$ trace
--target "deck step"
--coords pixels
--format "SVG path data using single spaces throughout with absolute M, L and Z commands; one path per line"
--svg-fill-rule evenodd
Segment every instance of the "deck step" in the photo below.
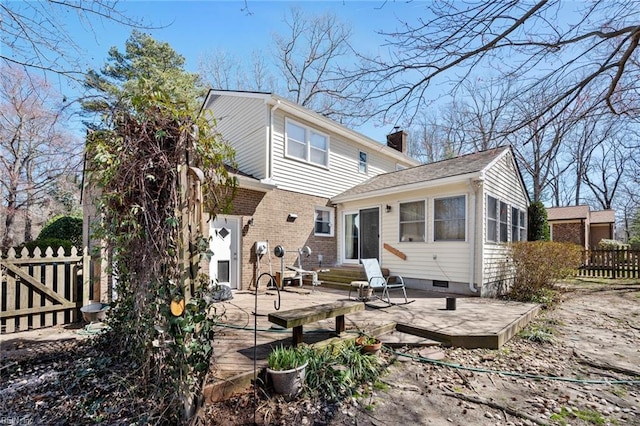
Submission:
M 400 347 L 437 347 L 441 346 L 441 343 L 437 341 L 423 337 L 401 332 L 394 330 L 394 331 L 378 336 L 384 345 L 395 348 Z

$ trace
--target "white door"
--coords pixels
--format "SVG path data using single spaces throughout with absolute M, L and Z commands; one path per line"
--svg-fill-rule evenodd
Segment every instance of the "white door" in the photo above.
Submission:
M 213 254 L 211 258 L 210 267 L 210 277 L 219 284 L 228 286 L 233 289 L 237 289 L 239 282 L 239 259 L 240 235 L 240 219 L 236 217 L 224 216 L 218 216 L 213 222 L 211 226 L 211 231 L 210 248 Z

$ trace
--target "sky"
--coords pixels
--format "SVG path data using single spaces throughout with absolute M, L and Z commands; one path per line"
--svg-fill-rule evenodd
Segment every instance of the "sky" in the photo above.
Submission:
M 128 16 L 142 20 L 146 24 L 158 28 L 143 31 L 151 34 L 157 40 L 169 43 L 175 51 L 185 57 L 187 71 L 197 72 L 199 60 L 208 53 L 221 49 L 240 58 L 249 57 L 254 50 L 270 53 L 273 48 L 273 33 L 288 34 L 283 19 L 292 6 L 299 7 L 306 13 L 321 14 L 327 12 L 333 13 L 352 28 L 352 45 L 363 53 L 379 52 L 385 39 L 376 33 L 379 29 L 389 31 L 398 27 L 398 19 L 413 20 L 425 12 L 425 1 L 356 1 L 352 0 L 332 1 L 283 1 L 239 0 L 229 1 L 203 0 L 199 1 L 121 1 L 118 7 Z M 122 51 L 126 40 L 131 35 L 131 28 L 105 20 L 79 21 L 74 13 L 63 16 L 64 25 L 62 29 L 70 34 L 84 53 L 83 63 L 86 67 L 99 68 L 104 64 L 110 47 L 115 46 Z M 377 141 L 384 141 L 386 134 L 391 132 L 393 126 L 379 127 L 374 122 L 357 129 Z M 60 81 L 59 90 L 63 93 L 74 90 Z

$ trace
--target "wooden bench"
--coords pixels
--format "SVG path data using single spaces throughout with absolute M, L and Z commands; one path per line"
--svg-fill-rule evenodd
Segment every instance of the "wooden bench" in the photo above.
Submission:
M 287 328 L 293 328 L 293 345 L 296 346 L 303 342 L 303 325 L 329 318 L 336 317 L 336 333 L 339 335 L 345 331 L 345 314 L 364 310 L 365 306 L 363 302 L 349 301 L 338 301 L 335 302 L 278 312 L 270 313 L 268 316 L 269 321 L 282 327 Z

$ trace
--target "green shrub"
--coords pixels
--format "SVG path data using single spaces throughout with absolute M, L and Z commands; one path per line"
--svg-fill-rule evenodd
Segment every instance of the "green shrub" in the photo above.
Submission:
M 580 264 L 582 256 L 582 248 L 576 244 L 542 241 L 530 241 L 510 244 L 511 254 L 515 271 L 514 282 L 508 294 L 509 299 L 521 301 L 533 301 L 549 298 L 548 292 L 553 289 L 556 282 L 575 273 Z
M 629 248 L 629 244 L 626 244 L 620 241 L 615 240 L 611 239 L 601 239 L 598 243 L 598 248 L 601 249 L 606 249 L 613 250 L 618 249 Z
M 50 247 L 53 249 L 54 255 L 57 255 L 57 252 L 60 247 L 64 248 L 65 255 L 69 256 L 71 253 L 71 249 L 73 245 L 70 241 L 62 239 L 54 238 L 46 238 L 44 239 L 39 239 L 29 242 L 23 244 L 16 248 L 16 251 L 19 255 L 22 250 L 25 246 L 28 250 L 30 256 L 33 256 L 34 251 L 36 247 L 40 248 L 42 256 L 44 255 L 47 248 Z
M 309 363 L 306 370 L 305 379 L 308 393 L 319 396 L 330 401 L 335 401 L 354 395 L 360 385 L 367 383 L 375 383 L 379 377 L 386 369 L 379 356 L 362 353 L 359 347 L 350 341 L 337 345 L 330 345 L 320 349 L 306 348 L 309 353 L 307 357 Z
M 80 250 L 82 246 L 82 228 L 83 222 L 82 218 L 67 216 L 58 216 L 49 221 L 41 231 L 36 240 L 42 240 L 51 238 L 70 241 L 71 245 L 75 246 Z
M 550 235 L 547 212 L 542 202 L 538 201 L 531 204 L 528 209 L 528 241 L 550 241 Z

